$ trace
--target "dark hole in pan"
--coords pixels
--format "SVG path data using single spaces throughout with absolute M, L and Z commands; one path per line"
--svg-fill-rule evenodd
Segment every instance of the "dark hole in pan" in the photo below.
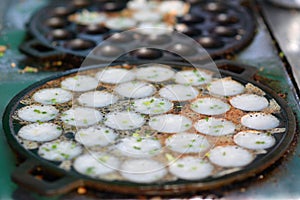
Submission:
M 238 34 L 238 32 L 235 28 L 231 27 L 222 26 L 218 26 L 214 28 L 213 31 L 215 34 L 219 36 L 232 37 Z
M 108 12 L 115 12 L 123 10 L 125 7 L 126 9 L 126 2 L 120 1 L 107 1 L 109 2 L 102 3 L 101 8 L 101 10 Z
M 201 30 L 198 29 L 192 26 L 188 26 L 185 24 L 178 24 L 177 26 L 176 24 L 175 30 L 181 33 L 186 35 L 191 36 L 201 35 Z
M 104 39 L 108 39 L 111 43 L 128 43 L 134 40 L 134 36 L 133 38 L 132 34 L 120 33 L 112 33 L 114 34 L 110 34 L 105 37 L 104 38 Z
M 119 56 L 121 54 L 125 53 L 125 50 L 120 47 L 113 45 L 102 45 L 98 47 L 96 47 L 96 48 L 93 52 L 94 55 L 104 56 L 106 57 L 110 57 Z
M 183 23 L 189 25 L 193 24 L 200 23 L 204 22 L 205 19 L 203 17 L 190 14 L 187 14 L 183 16 L 178 18 L 177 19 L 178 22 Z
M 77 25 L 77 27 L 78 31 L 93 35 L 98 34 L 103 34 L 108 32 L 109 30 L 109 29 L 101 25 L 96 24 L 93 24 L 89 25 Z
M 162 51 L 158 49 L 150 48 L 141 48 L 136 50 L 135 50 L 130 53 L 132 55 L 136 57 L 136 58 L 143 59 L 156 59 L 162 57 L 163 55 Z
M 145 38 L 147 39 L 145 39 L 148 44 L 158 44 L 156 45 L 162 44 L 166 44 L 172 41 L 172 40 L 171 36 L 164 34 L 158 35 L 154 34 L 156 35 L 150 35 Z
M 179 55 L 184 56 L 188 56 L 195 55 L 197 53 L 197 49 L 194 49 L 196 48 L 189 46 L 191 45 L 183 44 L 175 44 L 171 46 L 167 49 L 170 50 L 173 54 L 173 52 Z
M 82 8 L 87 6 L 91 4 L 92 3 L 88 0 L 73 0 L 72 3 L 72 5 L 78 8 Z
M 236 16 L 224 13 L 220 13 L 222 14 L 218 14 L 215 19 L 217 23 L 218 22 L 220 24 L 224 25 L 229 24 L 233 24 L 238 22 L 239 20 L 237 16 L 236 18 Z
M 56 17 L 52 17 L 45 21 L 46 25 L 52 28 L 61 28 L 65 27 L 68 23 L 67 20 L 66 20 L 62 18 Z
M 65 40 L 73 38 L 73 33 L 72 33 L 69 31 L 65 29 L 55 29 L 51 31 L 50 31 L 48 35 L 48 38 L 51 40 Z
M 219 48 L 224 46 L 225 45 L 224 42 L 217 37 L 203 36 L 199 37 L 195 40 L 201 45 L 203 46 L 201 47 L 208 48 Z
M 203 0 L 184 0 L 187 2 L 191 4 L 196 4 L 202 1 Z
M 226 6 L 223 5 L 223 4 L 216 2 L 208 2 L 207 4 L 203 6 L 203 8 L 205 11 L 214 12 L 223 12 L 227 10 Z
M 91 41 L 78 38 L 76 39 L 70 40 L 65 43 L 64 45 L 65 47 L 70 49 L 73 50 L 84 50 L 89 49 L 95 46 L 95 43 Z
M 74 11 L 75 13 L 75 9 L 74 9 L 70 7 L 63 6 L 59 6 L 59 7 L 54 8 L 52 12 L 53 15 L 55 16 L 59 16 L 63 17 L 73 13 Z
M 53 50 L 53 49 L 41 44 L 33 44 L 35 45 L 31 45 L 31 49 L 32 48 L 39 51 L 40 52 L 49 52 Z

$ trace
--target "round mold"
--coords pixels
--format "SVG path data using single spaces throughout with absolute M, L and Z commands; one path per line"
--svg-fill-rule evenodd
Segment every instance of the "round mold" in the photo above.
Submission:
M 55 8 L 54 8 L 52 12 L 54 16 L 57 16 L 64 17 L 74 12 L 75 10 L 73 8 L 64 6 L 59 6 Z
M 238 22 L 239 22 L 239 21 L 238 17 L 234 16 L 235 15 L 231 15 L 224 13 L 220 13 L 222 14 L 218 14 L 215 18 L 215 21 L 220 24 L 223 25 L 234 24 Z
M 176 24 L 175 30 L 179 32 L 188 36 L 194 36 L 201 35 L 201 30 L 198 29 L 192 26 L 188 26 L 185 24 L 178 24 L 177 26 Z
M 201 23 L 205 21 L 205 18 L 204 18 L 200 16 L 189 14 L 187 14 L 181 17 L 177 18 L 177 20 L 179 23 L 183 23 L 188 25 L 197 24 Z
M 62 28 L 66 26 L 67 24 L 68 26 L 68 22 L 64 19 L 59 17 L 52 17 L 48 19 L 45 22 L 45 23 L 48 27 L 55 28 Z
M 218 12 L 216 13 L 224 12 L 228 9 L 225 8 L 227 7 L 223 5 L 223 4 L 215 2 L 209 2 L 204 5 L 203 6 L 203 10 L 210 12 Z
M 126 9 L 126 3 L 125 3 L 118 1 L 109 1 L 101 5 L 101 9 L 104 11 L 109 12 L 115 12 L 123 10 L 125 7 Z
M 50 40 L 65 40 L 73 38 L 73 33 L 65 29 L 55 29 L 51 31 L 50 31 L 47 36 Z
M 191 56 L 196 54 L 197 53 L 197 49 L 189 45 L 180 43 L 176 43 L 178 44 L 174 44 L 169 47 L 168 46 L 168 50 L 181 56 Z
M 107 33 L 110 30 L 105 27 L 101 25 L 96 24 L 93 24 L 89 25 L 77 25 L 77 29 L 81 32 L 83 32 L 91 35 L 95 35 Z
M 76 39 L 75 39 L 68 41 L 65 43 L 65 47 L 70 49 L 73 50 L 84 50 L 89 49 L 95 46 L 95 43 L 91 41 L 78 38 Z
M 132 55 L 139 59 L 156 59 L 162 57 L 163 55 L 162 51 L 158 49 L 148 48 L 142 48 L 135 50 L 131 52 L 131 56 Z
M 225 45 L 223 41 L 222 41 L 218 38 L 216 37 L 202 36 L 196 39 L 199 44 L 203 46 L 202 47 L 210 49 L 211 48 L 220 48 L 224 46 Z
M 224 26 L 218 26 L 213 29 L 213 33 L 214 33 L 219 36 L 228 37 L 233 37 L 237 35 L 238 33 L 238 32 L 235 28 Z
M 103 37 L 109 41 L 109 42 L 114 43 L 120 43 L 124 44 L 125 43 L 130 43 L 133 39 L 134 41 L 134 39 L 133 35 L 124 33 L 112 33 L 114 34 L 110 34 L 105 37 Z
M 161 35 L 152 35 L 146 36 L 146 37 L 145 41 L 149 44 L 160 45 L 169 43 L 173 40 L 172 39 L 169 35 L 163 34 Z
M 123 48 L 113 45 L 102 45 L 98 47 L 93 51 L 94 56 L 95 55 L 98 55 L 106 57 L 113 57 L 118 56 L 126 52 L 125 51 Z
M 73 6 L 77 8 L 83 8 L 88 6 L 92 3 L 88 0 L 73 0 L 72 3 Z

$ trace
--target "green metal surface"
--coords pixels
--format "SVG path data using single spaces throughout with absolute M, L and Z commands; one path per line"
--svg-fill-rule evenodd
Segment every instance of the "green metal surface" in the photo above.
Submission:
M 226 199 L 293 199 L 300 198 L 300 148 L 299 144 L 294 151 L 292 147 L 290 152 L 282 162 L 276 165 L 276 168 L 265 174 L 251 180 L 248 184 L 237 187 L 240 189 L 231 190 L 223 194 L 216 194 L 217 197 L 221 196 Z M 297 115 L 297 122 L 300 119 L 299 102 L 293 90 L 293 86 L 284 68 L 277 51 L 261 18 L 257 16 L 259 26 L 257 34 L 252 44 L 234 59 L 241 62 L 257 66 L 260 70 L 259 74 L 267 79 L 260 79 L 261 82 L 271 87 L 281 94 L 285 95 L 288 103 Z M 12 97 L 20 91 L 32 83 L 43 78 L 55 74 L 49 72 L 27 73 L 21 75 L 18 71 L 18 67 L 22 67 L 22 61 L 25 57 L 17 49 L 18 45 L 24 40 L 25 34 L 24 27 L 19 27 L 19 22 L 11 22 L 11 24 L 5 26 L 5 29 L 0 30 L 0 45 L 7 45 L 9 48 L 0 59 L 0 114 L 1 116 L 7 104 Z M 35 194 L 20 190 L 18 186 L 13 183 L 10 178 L 10 173 L 16 168 L 16 160 L 5 139 L 2 128 L 2 121 L 0 121 L 1 128 L 0 133 L 0 199 L 49 199 L 43 198 Z M 29 1 L 31 6 L 22 7 L 24 1 L 14 1 L 10 4 L 2 4 L 9 1 L 1 1 L 0 5 L 2 9 L 6 7 L 10 9 L 9 15 L 4 17 L 14 16 L 16 14 L 31 15 L 28 10 L 33 11 L 39 5 L 41 5 L 46 1 L 28 0 L 25 3 Z M 84 196 L 77 195 L 75 191 L 60 197 L 54 197 L 57 199 L 96 199 L 88 195 Z M 13 61 L 18 66 L 12 69 L 10 65 Z M 107 194 L 106 199 L 111 195 Z M 0 20 L 0 28 L 2 28 Z M 111 197 L 115 197 L 112 193 Z M 201 197 L 201 193 L 197 196 Z

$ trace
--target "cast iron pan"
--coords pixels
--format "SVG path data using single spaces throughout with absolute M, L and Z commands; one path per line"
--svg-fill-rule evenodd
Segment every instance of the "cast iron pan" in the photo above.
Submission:
M 251 83 L 266 92 L 266 98 L 271 99 L 275 99 L 281 108 L 281 112 L 275 115 L 281 121 L 279 126 L 287 128 L 284 133 L 275 134 L 276 144 L 265 154 L 258 155 L 254 161 L 239 171 L 233 172 L 229 174 L 213 178 L 209 177 L 203 180 L 189 181 L 180 180 L 148 184 L 141 184 L 124 181 L 110 181 L 95 179 L 79 174 L 72 170 L 68 171 L 61 169 L 54 163 L 41 158 L 33 151 L 25 149 L 16 139 L 16 130 L 20 124 L 12 118 L 15 111 L 22 106 L 20 101 L 44 84 L 49 81 L 58 79 L 65 76 L 77 73 L 78 69 L 65 72 L 38 82 L 30 86 L 22 91 L 11 100 L 6 109 L 3 118 L 3 127 L 8 142 L 18 155 L 23 156 L 26 160 L 19 166 L 15 170 L 12 175 L 12 179 L 18 184 L 38 193 L 45 195 L 52 195 L 65 193 L 80 186 L 84 186 L 107 191 L 121 193 L 153 195 L 166 195 L 207 190 L 226 185 L 254 176 L 273 164 L 279 159 L 288 148 L 295 134 L 295 119 L 291 110 L 285 101 L 278 96 L 275 92 L 264 86 L 254 81 L 252 77 L 256 72 L 256 68 L 242 64 L 226 61 L 216 62 L 222 76 L 230 76 L 242 84 Z M 159 63 L 170 65 L 175 69 L 179 69 L 183 66 L 187 66 L 191 67 L 191 65 L 180 62 L 162 62 Z M 101 66 L 86 68 L 83 71 L 107 66 Z M 145 61 L 141 62 L 131 62 L 128 64 L 145 64 Z
M 103 27 L 98 30 L 89 30 L 89 27 L 85 25 L 79 25 L 73 22 L 68 21 L 68 16 L 84 9 L 91 10 L 97 10 L 101 12 L 112 12 L 105 6 L 109 3 L 110 7 L 115 7 L 117 12 L 126 7 L 126 2 L 122 1 L 94 0 L 74 0 L 72 1 L 54 1 L 34 14 L 28 24 L 28 30 L 33 35 L 33 39 L 20 46 L 20 50 L 32 56 L 40 58 L 68 54 L 84 57 L 95 47 L 114 33 L 119 32 L 119 30 L 108 29 Z M 255 20 L 250 10 L 247 6 L 243 6 L 235 1 L 230 2 L 206 0 L 206 1 L 190 0 L 191 8 L 188 14 L 177 18 L 177 23 L 174 27 L 175 30 L 192 38 L 204 47 L 211 57 L 220 57 L 234 53 L 246 47 L 251 41 L 255 34 Z M 90 56 L 100 60 L 109 60 L 117 53 L 124 52 L 129 52 L 136 43 L 142 46 L 148 47 L 150 46 L 170 50 L 180 55 L 187 56 L 189 60 L 196 60 L 201 59 L 201 55 L 197 54 L 198 47 L 194 49 L 180 40 L 180 38 L 171 38 L 168 34 L 153 38 L 149 37 L 148 35 L 136 34 L 134 38 L 130 37 L 126 39 L 117 38 L 106 43 L 102 46 L 110 46 L 102 51 L 94 51 Z M 161 60 L 182 60 L 181 58 L 171 53 L 157 50 L 155 52 L 151 51 L 146 53 L 138 51 L 132 54 L 126 54 L 122 60 L 135 60 L 140 59 L 151 60 L 159 58 Z

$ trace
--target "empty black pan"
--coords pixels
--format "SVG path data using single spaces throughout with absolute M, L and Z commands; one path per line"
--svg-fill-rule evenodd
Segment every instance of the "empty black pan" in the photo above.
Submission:
M 126 1 L 92 0 L 86 0 L 80 1 L 76 0 L 68 1 L 54 1 L 45 7 L 39 10 L 33 15 L 28 23 L 28 31 L 33 36 L 32 40 L 26 42 L 20 46 L 20 50 L 29 55 L 40 58 L 44 58 L 61 55 L 75 55 L 81 57 L 87 56 L 96 46 L 100 44 L 113 34 L 122 31 L 100 27 L 89 30 L 89 26 L 81 25 L 68 21 L 69 16 L 85 9 L 87 10 L 103 12 L 119 12 L 126 7 Z M 190 11 L 182 17 L 178 17 L 177 23 L 174 27 L 175 30 L 192 38 L 196 41 L 214 58 L 232 54 L 246 47 L 251 41 L 255 34 L 256 23 L 250 8 L 237 3 L 211 0 L 197 1 L 188 1 L 191 5 Z M 170 38 L 169 34 L 162 35 L 154 38 L 148 35 L 136 34 L 134 38 L 130 37 L 121 39 L 117 37 L 106 43 L 102 46 L 109 46 L 109 52 L 93 51 L 90 56 L 100 60 L 110 60 L 117 48 L 117 52 L 126 52 L 138 43 L 146 47 L 152 46 L 170 50 L 180 55 L 188 56 L 190 60 L 196 60 L 201 59 L 197 53 L 198 49 L 193 49 L 179 38 Z M 127 54 L 122 60 L 129 60 L 144 59 L 152 60 L 158 58 L 164 60 L 180 60 L 180 57 L 167 52 L 158 52 L 151 56 L 143 56 L 139 51 L 134 54 Z M 116 8 L 116 10 L 111 10 L 111 8 Z

